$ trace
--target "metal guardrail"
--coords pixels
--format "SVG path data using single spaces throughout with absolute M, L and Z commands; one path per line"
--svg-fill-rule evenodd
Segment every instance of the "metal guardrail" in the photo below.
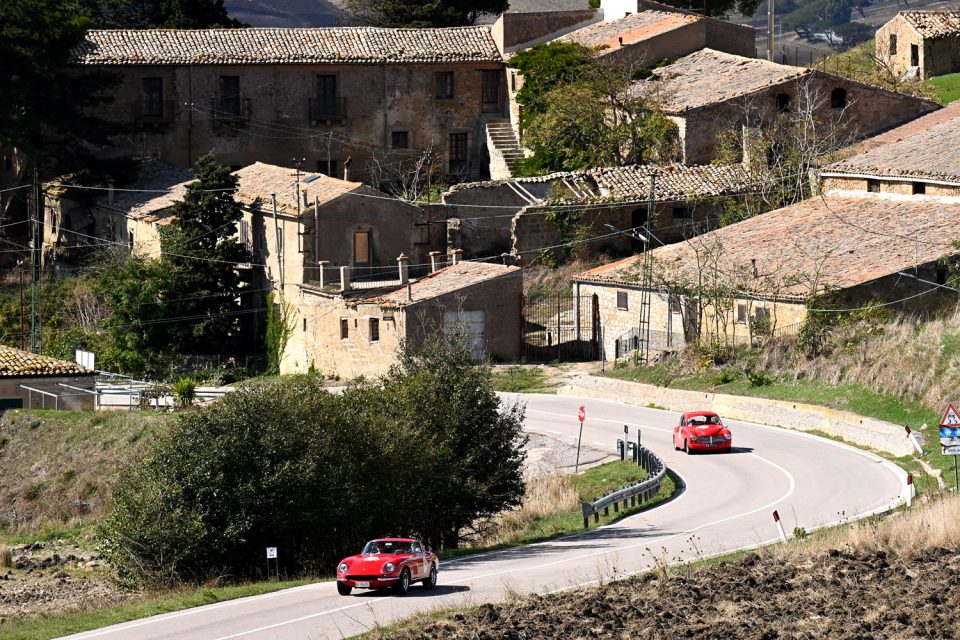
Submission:
M 596 524 L 599 522 L 600 512 L 607 516 L 611 507 L 615 513 L 619 511 L 622 502 L 623 510 L 640 505 L 649 500 L 658 494 L 663 480 L 666 475 L 666 467 L 663 461 L 651 451 L 640 445 L 636 454 L 639 465 L 650 474 L 646 479 L 636 484 L 609 493 L 590 502 L 581 502 L 583 516 L 584 528 L 589 528 L 589 520 L 592 515 Z

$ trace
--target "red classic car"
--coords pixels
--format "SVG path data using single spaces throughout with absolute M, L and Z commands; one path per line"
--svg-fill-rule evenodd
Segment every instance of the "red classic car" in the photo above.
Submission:
M 406 594 L 413 582 L 421 581 L 427 590 L 436 587 L 439 565 L 439 559 L 417 540 L 408 538 L 383 538 L 368 542 L 360 554 L 346 558 L 339 563 L 337 569 L 337 590 L 342 595 L 349 595 L 354 588 L 372 589 L 391 588 L 399 595 Z
M 673 442 L 675 449 L 684 451 L 689 454 L 699 451 L 717 451 L 730 452 L 732 444 L 732 436 L 730 430 L 723 425 L 718 415 L 712 412 L 698 411 L 696 412 L 688 412 L 681 415 L 679 425 L 674 428 L 673 437 Z

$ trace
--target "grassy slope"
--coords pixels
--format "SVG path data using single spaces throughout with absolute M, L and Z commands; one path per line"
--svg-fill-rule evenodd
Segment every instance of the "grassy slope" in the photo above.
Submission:
M 938 99 L 947 104 L 960 98 L 960 73 L 955 73 L 942 76 L 934 77 L 927 81 L 927 85 L 934 91 Z
M 172 416 L 135 412 L 100 412 L 94 413 L 12 410 L 0 415 L 0 542 L 15 543 L 69 535 L 104 514 L 109 498 L 109 483 L 116 470 L 136 456 L 158 431 L 170 423 Z
M 514 365 L 495 368 L 493 375 L 493 383 L 495 390 L 503 392 L 532 393 L 554 393 L 553 389 L 549 388 L 547 377 L 542 368 L 537 366 L 521 366 Z

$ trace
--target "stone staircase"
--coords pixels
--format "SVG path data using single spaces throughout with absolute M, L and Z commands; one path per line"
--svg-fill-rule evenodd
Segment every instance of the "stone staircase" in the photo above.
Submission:
M 494 180 L 510 179 L 526 156 L 518 141 L 512 125 L 508 119 L 490 121 L 486 124 L 487 146 L 490 157 L 490 177 Z

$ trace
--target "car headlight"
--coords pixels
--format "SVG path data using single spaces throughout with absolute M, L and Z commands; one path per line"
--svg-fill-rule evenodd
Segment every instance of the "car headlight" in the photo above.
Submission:
M 387 574 L 392 573 L 395 569 L 395 565 L 391 562 L 386 562 L 388 563 L 384 564 L 382 570 L 384 574 Z
M 341 563 L 338 567 L 338 573 L 342 574 L 347 572 L 349 568 L 348 564 L 344 562 L 345 563 Z
M 726 440 L 731 440 L 732 436 L 730 433 L 726 433 L 725 432 L 724 437 Z
M 698 439 L 697 435 L 693 434 L 691 434 L 690 439 L 691 441 L 696 442 Z

